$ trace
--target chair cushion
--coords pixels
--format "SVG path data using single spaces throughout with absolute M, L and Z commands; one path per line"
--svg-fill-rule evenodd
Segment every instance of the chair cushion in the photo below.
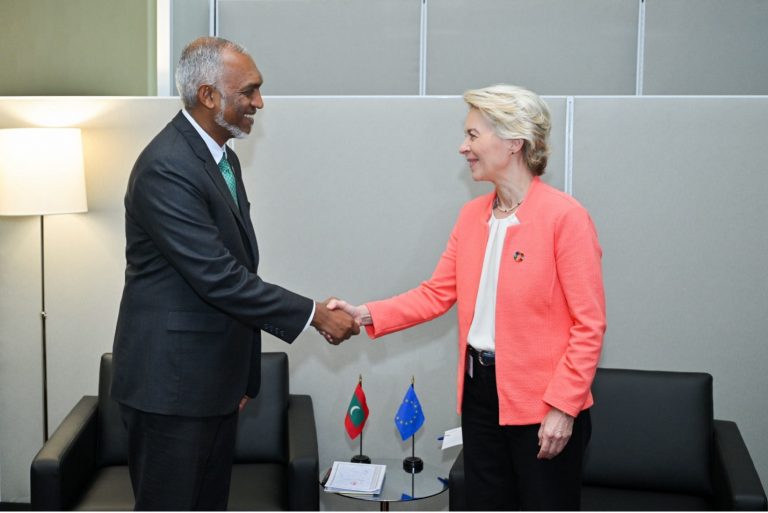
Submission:
M 285 510 L 287 506 L 287 495 L 285 467 L 279 464 L 238 464 L 233 467 L 228 509 L 233 511 L 264 510 L 274 511 Z
M 702 373 L 599 369 L 592 388 L 596 403 L 591 410 L 593 429 L 585 460 L 584 484 L 596 486 L 672 492 L 709 497 L 711 488 L 709 475 L 713 429 L 712 396 L 712 376 Z
M 261 360 L 261 387 L 258 396 L 249 402 L 239 419 L 238 438 L 235 453 L 235 462 L 286 462 L 286 431 L 289 390 L 289 380 L 288 359 L 286 353 L 263 353 Z M 102 356 L 99 380 L 99 403 L 98 408 L 99 466 L 127 465 L 128 441 L 127 431 L 123 423 L 118 403 L 111 398 L 110 392 L 112 373 L 112 354 L 108 353 Z
M 263 353 L 261 360 L 261 387 L 258 396 L 250 401 L 240 415 L 235 453 L 235 462 L 240 463 L 264 462 L 275 463 L 287 463 L 287 412 L 289 392 L 289 378 L 288 359 L 286 353 Z
M 287 497 L 285 467 L 279 464 L 244 464 L 233 466 L 228 509 L 237 511 L 260 510 L 278 511 L 286 509 Z M 92 484 L 74 509 L 82 511 L 123 511 L 134 510 L 134 497 L 130 481 L 128 466 L 111 466 L 100 469 L 96 474 Z
M 131 485 L 129 471 L 127 466 L 110 466 L 99 469 L 96 473 L 92 484 L 87 490 L 74 509 L 85 511 L 120 511 L 133 510 L 134 504 L 134 497 Z
M 708 501 L 699 496 L 661 492 L 586 486 L 582 490 L 581 510 L 586 511 L 703 511 L 710 510 L 711 506 Z

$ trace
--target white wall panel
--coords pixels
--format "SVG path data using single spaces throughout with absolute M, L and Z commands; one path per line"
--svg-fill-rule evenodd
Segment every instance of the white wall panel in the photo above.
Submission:
M 179 107 L 178 99 L 54 98 L 0 98 L 0 127 L 75 126 L 82 128 L 89 213 L 45 217 L 46 296 L 48 355 L 49 425 L 51 434 L 82 395 L 97 393 L 98 365 L 100 354 L 111 349 L 124 272 L 123 196 L 129 172 L 139 152 Z M 0 462 L 2 474 L 2 500 L 16 502 L 29 501 L 29 465 L 43 442 L 42 416 L 40 291 L 40 234 L 38 217 L 0 217 L 0 386 L 0 405 L 4 414 L 0 416 Z
M 28 468 L 22 464 L 30 462 L 43 442 L 42 369 L 42 359 L 40 237 L 39 217 L 0 217 L 0 413 L 0 463 L 0 495 L 3 501 L 29 501 L 29 485 Z

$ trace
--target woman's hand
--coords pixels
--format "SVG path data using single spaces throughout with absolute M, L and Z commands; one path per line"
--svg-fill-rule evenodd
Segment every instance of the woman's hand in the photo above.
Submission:
M 540 450 L 536 459 L 551 459 L 560 454 L 570 439 L 572 433 L 574 418 L 558 409 L 553 407 L 546 415 L 541 424 L 538 434 Z
M 365 305 L 355 306 L 350 304 L 343 300 L 332 298 L 326 307 L 331 310 L 340 309 L 349 315 L 361 326 L 369 325 L 373 323 L 368 309 Z

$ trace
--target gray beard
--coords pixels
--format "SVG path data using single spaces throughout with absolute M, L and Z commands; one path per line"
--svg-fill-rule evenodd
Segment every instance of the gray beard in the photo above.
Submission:
M 226 106 L 226 102 L 223 96 L 222 96 L 220 104 L 220 110 L 215 117 L 215 123 L 229 132 L 232 137 L 238 139 L 244 139 L 248 134 L 238 127 L 228 123 L 224 119 L 223 113 Z
M 247 134 L 234 125 L 232 125 L 224 121 L 224 112 L 220 111 L 219 112 L 214 120 L 220 127 L 227 131 L 230 135 L 236 139 L 243 139 Z

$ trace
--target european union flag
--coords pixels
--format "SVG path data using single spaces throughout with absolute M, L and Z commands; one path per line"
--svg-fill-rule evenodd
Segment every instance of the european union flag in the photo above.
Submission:
M 397 428 L 401 436 L 404 441 L 415 434 L 425 421 L 425 417 L 419 401 L 412 384 L 406 393 L 402 403 L 394 419 Z

